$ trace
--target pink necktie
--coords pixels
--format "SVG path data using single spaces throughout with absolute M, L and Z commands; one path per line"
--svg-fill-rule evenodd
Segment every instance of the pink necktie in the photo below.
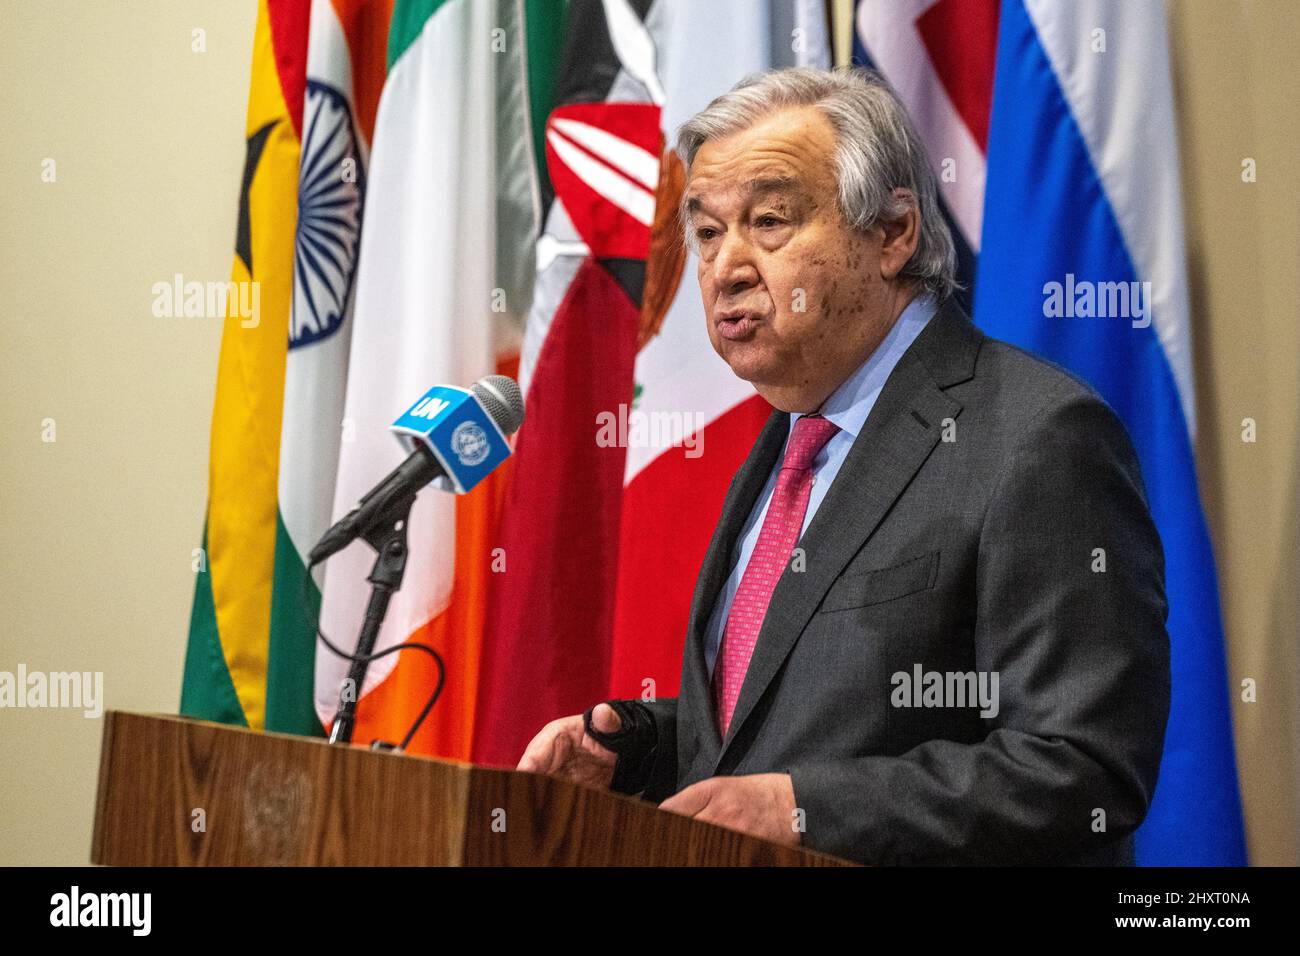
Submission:
M 838 430 L 838 426 L 819 416 L 804 415 L 795 423 L 756 545 L 747 565 L 728 615 L 713 675 L 719 730 L 725 740 L 770 598 L 800 536 L 812 486 L 811 464 L 817 454 Z

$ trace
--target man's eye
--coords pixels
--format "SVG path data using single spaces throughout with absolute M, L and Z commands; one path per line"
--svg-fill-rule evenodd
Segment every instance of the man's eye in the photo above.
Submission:
M 758 218 L 757 223 L 760 227 L 774 227 L 781 224 L 781 220 L 774 216 L 770 215 L 763 215 Z

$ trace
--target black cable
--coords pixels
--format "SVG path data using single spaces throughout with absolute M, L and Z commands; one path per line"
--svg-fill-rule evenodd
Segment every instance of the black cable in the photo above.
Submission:
M 428 645 L 410 641 L 401 643 L 369 655 L 355 655 L 343 650 L 330 641 L 321 629 L 318 615 L 311 615 L 310 585 L 312 569 L 321 562 L 311 562 L 307 566 L 301 591 L 303 609 L 308 612 L 308 619 L 316 619 L 315 634 L 326 647 L 337 656 L 358 663 L 369 663 L 381 657 L 407 649 L 421 650 L 432 656 L 438 668 L 439 675 L 437 684 L 429 699 L 402 741 L 398 746 L 398 750 L 405 750 L 440 696 L 444 686 L 446 673 L 444 661 L 435 649 Z M 356 688 L 357 704 L 360 700 L 360 688 Z

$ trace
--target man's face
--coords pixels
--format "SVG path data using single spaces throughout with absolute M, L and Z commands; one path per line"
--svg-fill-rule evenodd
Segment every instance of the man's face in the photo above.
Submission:
M 788 411 L 812 411 L 880 342 L 892 322 L 880 269 L 882 234 L 878 228 L 865 234 L 851 229 L 840 216 L 834 162 L 835 133 L 826 118 L 812 106 L 782 110 L 755 127 L 704 144 L 696 153 L 687 184 L 689 228 L 699 247 L 698 275 L 711 343 L 737 376 L 750 382 L 774 405 Z

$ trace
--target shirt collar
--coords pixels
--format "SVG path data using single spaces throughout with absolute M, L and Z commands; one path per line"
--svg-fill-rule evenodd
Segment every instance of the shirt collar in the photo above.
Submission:
M 822 416 L 856 439 L 887 380 L 900 359 L 937 311 L 937 302 L 930 293 L 921 293 L 908 304 L 880 344 L 863 363 L 828 397 L 819 410 Z M 790 413 L 791 430 L 801 414 Z

